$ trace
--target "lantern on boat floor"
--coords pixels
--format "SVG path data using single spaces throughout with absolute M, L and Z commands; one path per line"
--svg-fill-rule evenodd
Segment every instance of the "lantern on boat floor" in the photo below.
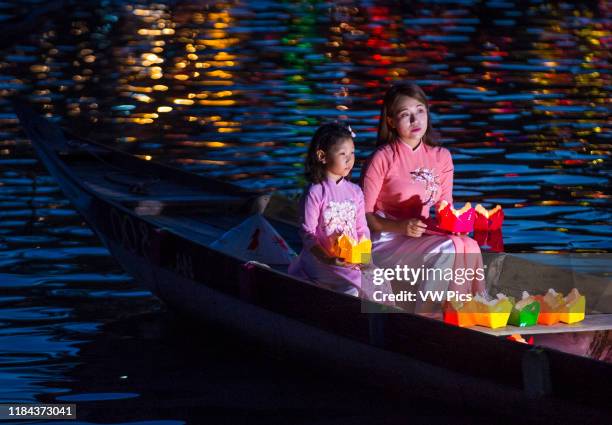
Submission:
M 439 228 L 451 232 L 464 233 L 468 233 L 474 230 L 475 210 L 471 207 L 471 203 L 466 203 L 460 210 L 455 210 L 451 204 L 443 200 L 438 207 L 436 217 Z
M 476 312 L 474 314 L 474 320 L 476 324 L 494 329 L 504 327 L 507 325 L 512 308 L 512 304 L 506 296 L 498 293 L 497 298 L 489 300 L 477 294 L 474 298 Z
M 443 318 L 444 322 L 455 326 L 466 327 L 474 326 L 476 324 L 474 318 L 475 308 L 475 304 L 473 301 L 461 302 L 450 301 L 445 303 L 443 307 Z
M 509 317 L 508 323 L 515 326 L 524 327 L 536 325 L 540 311 L 540 304 L 534 297 L 529 295 L 525 290 L 521 300 L 515 303 L 511 297 L 511 300 L 514 304 Z
M 565 300 L 562 295 L 551 288 L 544 296 L 540 295 L 534 297 L 540 302 L 540 313 L 538 319 L 538 324 L 547 325 L 552 325 L 558 323 L 560 319 L 560 312 Z
M 576 288 L 573 288 L 570 292 L 564 299 L 564 304 L 560 313 L 559 320 L 564 323 L 570 324 L 582 321 L 585 317 L 586 301 L 585 296 L 580 294 Z

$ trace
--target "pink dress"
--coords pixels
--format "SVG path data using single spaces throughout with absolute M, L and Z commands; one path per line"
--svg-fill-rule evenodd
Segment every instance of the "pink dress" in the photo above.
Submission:
M 391 232 L 382 232 L 372 235 L 373 249 L 372 248 L 373 261 L 380 267 L 392 268 L 405 265 L 411 268 L 440 268 L 444 270 L 474 269 L 483 267 L 482 256 L 477 242 L 468 237 L 450 235 L 437 229 L 434 220 L 430 218 L 430 208 L 443 199 L 452 204 L 453 166 L 450 152 L 446 148 L 426 146 L 423 142 L 414 149 L 404 143 L 399 141 L 382 146 L 375 151 L 368 162 L 362 177 L 366 213 L 374 213 L 382 217 L 399 220 L 418 218 L 427 223 L 428 229 L 419 239 Z M 417 289 L 423 291 L 444 291 L 448 289 L 462 293 L 479 293 L 485 290 L 485 280 L 459 278 L 453 279 L 431 275 L 433 277 L 421 280 Z M 414 308 L 419 311 L 419 297 Z
M 328 288 L 353 295 L 357 295 L 361 286 L 361 270 L 324 264 L 311 253 L 311 248 L 317 243 L 330 253 L 334 238 L 344 233 L 357 240 L 363 237 L 370 238 L 370 234 L 365 217 L 363 192 L 359 186 L 344 179 L 336 182 L 331 178 L 317 184 L 311 184 L 302 198 L 300 203 L 301 213 L 301 222 L 300 233 L 303 243 L 302 252 L 289 264 L 289 274 L 313 281 Z

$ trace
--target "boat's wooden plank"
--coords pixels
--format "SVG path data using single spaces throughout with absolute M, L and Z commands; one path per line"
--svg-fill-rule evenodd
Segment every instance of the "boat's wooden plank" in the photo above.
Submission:
M 223 180 L 207 176 L 203 176 L 164 164 L 153 161 L 146 161 L 136 158 L 130 154 L 114 150 L 113 165 L 119 169 L 135 171 L 146 174 L 158 177 L 163 181 L 167 181 L 180 186 L 200 191 L 213 192 L 238 195 L 246 198 L 260 194 L 231 183 L 228 179 Z
M 369 339 L 369 322 L 368 315 L 361 314 L 361 301 L 349 295 L 340 294 L 297 279 L 288 279 L 287 273 L 279 273 L 271 269 L 256 267 L 246 274 L 243 280 L 242 297 L 247 301 L 266 309 L 317 327 L 328 330 L 340 336 L 346 336 L 367 343 Z
M 140 198 L 148 196 L 166 196 L 171 193 L 174 196 L 205 196 L 213 192 L 201 188 L 182 185 L 170 180 L 158 179 L 150 175 L 131 173 L 124 171 L 108 168 L 86 166 L 73 166 L 73 171 L 81 180 L 85 184 L 92 189 L 97 190 L 105 189 L 124 194 L 127 196 L 134 195 L 130 191 L 130 186 L 140 183 L 146 184 L 147 193 L 140 196 Z M 217 193 L 217 195 L 230 195 L 223 193 Z
M 470 329 L 492 335 L 499 336 L 505 336 L 514 334 L 529 335 L 542 334 L 565 333 L 592 331 L 612 330 L 612 314 L 596 314 L 594 315 L 587 315 L 583 321 L 573 324 L 565 324 L 561 323 L 549 326 L 545 325 L 537 325 L 529 327 L 518 327 L 509 325 L 503 328 L 493 329 L 480 326 L 469 327 Z
M 108 185 L 100 185 L 90 182 L 85 182 L 85 185 L 92 190 L 105 197 L 120 202 L 129 207 L 130 206 L 136 207 L 140 204 L 147 202 L 163 202 L 165 206 L 172 206 L 177 207 L 181 204 L 187 204 L 186 206 L 196 206 L 201 203 L 203 207 L 208 204 L 244 203 L 244 199 L 240 197 L 229 195 L 208 193 L 204 192 L 196 193 L 184 193 L 168 188 L 168 192 L 162 193 L 158 189 L 152 193 L 138 194 L 129 192 L 126 188 L 117 189 L 108 187 Z
M 246 204 L 248 200 L 236 194 L 212 192 L 192 187 L 188 187 L 169 181 L 162 180 L 144 185 L 146 191 L 142 193 L 132 193 L 130 184 L 124 184 L 105 178 L 106 171 L 87 166 L 75 167 L 75 171 L 83 185 L 100 196 L 120 203 L 135 210 L 138 215 L 158 215 L 162 213 L 167 214 L 172 210 L 175 214 L 179 211 L 187 212 L 191 210 L 192 212 L 215 209 L 220 211 L 231 206 L 236 208 Z M 137 183 L 137 176 L 131 176 L 132 182 Z M 148 180 L 143 176 L 143 181 Z
M 223 234 L 225 230 L 221 228 L 213 226 L 200 220 L 197 220 L 180 216 L 173 216 L 161 215 L 159 216 L 148 217 L 148 220 L 162 228 L 170 229 L 182 237 L 193 241 L 207 245 L 218 239 Z

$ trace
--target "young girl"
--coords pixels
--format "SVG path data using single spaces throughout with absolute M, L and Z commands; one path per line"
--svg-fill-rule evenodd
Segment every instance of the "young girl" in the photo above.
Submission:
M 347 181 L 355 161 L 353 134 L 349 126 L 336 123 L 323 124 L 315 133 L 308 150 L 305 167 L 305 174 L 310 183 L 301 200 L 301 233 L 303 244 L 302 253 L 289 265 L 289 273 L 302 278 L 315 281 L 319 284 L 334 290 L 357 296 L 361 285 L 361 272 L 358 267 L 346 263 L 331 254 L 334 242 L 343 233 L 358 241 L 363 237 L 369 239 L 370 235 L 365 216 L 363 194 L 359 186 Z
M 413 268 L 450 269 L 458 273 L 460 269 L 482 269 L 483 263 L 480 248 L 474 240 L 464 235 L 450 234 L 439 231 L 429 216 L 431 207 L 444 200 L 452 205 L 453 163 L 449 150 L 434 145 L 432 138 L 432 128 L 427 99 L 422 90 L 415 84 L 403 83 L 390 87 L 384 98 L 379 122 L 377 150 L 373 153 L 363 174 L 363 184 L 366 216 L 372 232 L 372 260 L 381 267 L 407 266 Z M 485 291 L 485 280 L 473 278 L 451 280 L 431 278 L 421 281 L 418 289 L 441 291 L 449 289 L 462 293 L 480 293 Z M 436 311 L 437 305 L 414 305 L 416 312 Z

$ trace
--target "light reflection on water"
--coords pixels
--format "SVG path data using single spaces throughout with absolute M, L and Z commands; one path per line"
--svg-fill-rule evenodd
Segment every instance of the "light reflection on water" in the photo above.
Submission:
M 130 151 L 180 165 L 192 171 L 227 178 L 249 188 L 278 190 L 296 196 L 304 182 L 300 173 L 307 142 L 317 124 L 326 119 L 349 119 L 357 133 L 358 155 L 363 160 L 372 150 L 380 98 L 389 81 L 411 79 L 421 84 L 432 100 L 433 118 L 442 143 L 455 153 L 457 201 L 498 202 L 509 212 L 505 239 L 508 251 L 540 250 L 543 234 L 531 232 L 540 218 L 569 232 L 546 231 L 546 239 L 559 250 L 585 250 L 606 251 L 611 248 L 607 225 L 609 133 L 608 108 L 610 75 L 608 69 L 609 21 L 600 9 L 535 2 L 520 11 L 502 3 L 446 6 L 431 4 L 402 13 L 389 5 L 333 6 L 326 4 L 249 4 L 226 7 L 214 3 L 148 4 L 127 2 L 81 11 L 42 32 L 42 40 L 32 39 L 5 50 L 2 89 L 5 94 L 24 94 L 80 133 L 118 144 Z M 21 169 L 16 161 L 32 157 L 7 104 L 0 121 L 5 140 L 1 154 L 9 167 Z M 19 173 L 13 178 L 5 176 L 2 191 L 7 195 L 28 187 L 31 180 Z M 515 220 L 517 208 L 531 207 L 530 219 Z M 579 206 L 569 218 L 561 206 Z M 516 197 L 527 198 L 526 202 L 513 202 Z
M 580 4 L 549 2 L 460 2 L 420 3 L 402 12 L 395 3 L 257 2 L 232 3 L 116 1 L 81 7 L 43 23 L 29 36 L 0 51 L 0 288 L 0 384 L 2 401 L 33 401 L 39 394 L 70 391 L 68 382 L 53 386 L 79 357 L 78 343 L 98 339 L 101 325 L 123 313 L 157 310 L 161 306 L 126 277 L 73 210 L 33 154 L 6 99 L 21 94 L 76 132 L 196 172 L 227 179 L 246 187 L 297 195 L 304 183 L 301 176 L 303 156 L 314 128 L 324 119 L 348 119 L 357 134 L 357 153 L 361 161 L 373 151 L 380 97 L 391 80 L 416 80 L 430 96 L 434 122 L 442 143 L 452 150 L 455 162 L 455 195 L 458 200 L 503 205 L 506 215 L 504 234 L 506 251 L 608 252 L 612 249 L 608 190 L 610 141 L 609 94 L 610 17 L 605 14 L 603 3 Z M 0 13 L 7 21 L 23 15 L 25 2 L 2 2 Z M 132 393 L 129 386 L 113 385 L 90 392 Z

